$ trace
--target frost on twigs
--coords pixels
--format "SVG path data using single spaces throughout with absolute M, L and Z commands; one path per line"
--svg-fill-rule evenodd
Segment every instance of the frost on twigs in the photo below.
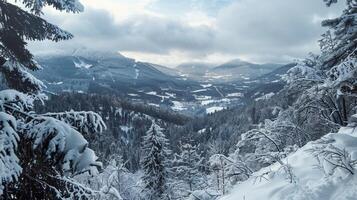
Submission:
M 357 144 L 357 138 L 353 136 L 345 134 L 341 134 L 337 133 L 338 134 L 330 134 L 313 143 L 315 144 L 309 150 L 316 158 L 321 169 L 328 175 L 334 175 L 335 173 L 346 172 L 351 174 L 355 174 L 355 168 L 357 164 L 357 152 L 354 146 L 352 149 L 355 149 L 351 151 L 351 146 L 345 144 L 353 144 L 351 143 Z
M 357 137 L 356 122 L 357 116 L 353 115 L 351 119 L 349 124 L 345 127 L 341 128 L 338 133 L 331 133 L 312 143 L 312 147 L 307 150 L 315 156 L 319 164 L 319 168 L 323 170 L 327 175 L 342 174 L 347 172 L 349 174 L 355 174 L 355 169 L 357 165 Z

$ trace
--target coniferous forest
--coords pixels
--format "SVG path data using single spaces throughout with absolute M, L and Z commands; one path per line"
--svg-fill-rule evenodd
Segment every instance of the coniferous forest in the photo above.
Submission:
M 357 59 L 357 0 L 275 0 L 264 2 L 256 0 L 203 0 L 178 2 L 169 0 L 102 0 L 0 0 L 0 199 L 9 200 L 66 200 L 252 200 L 357 200 Z

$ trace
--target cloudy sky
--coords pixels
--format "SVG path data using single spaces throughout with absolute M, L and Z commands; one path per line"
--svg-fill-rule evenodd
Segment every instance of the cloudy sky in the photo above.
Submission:
M 75 35 L 74 40 L 57 43 L 41 42 L 30 43 L 30 48 L 36 54 L 52 53 L 66 51 L 70 52 L 77 48 L 84 48 L 108 51 L 118 51 L 124 55 L 138 60 L 156 63 L 172 67 L 184 62 L 200 61 L 215 63 L 221 63 L 231 59 L 239 58 L 244 60 L 261 63 L 266 62 L 277 62 L 281 63 L 288 62 L 294 59 L 303 57 L 309 52 L 318 52 L 318 45 L 317 41 L 324 30 L 320 25 L 322 19 L 334 17 L 341 13 L 344 4 L 328 8 L 324 5 L 323 0 L 80 0 L 85 7 L 85 11 L 79 14 L 61 13 L 49 8 L 45 9 L 45 18 Z

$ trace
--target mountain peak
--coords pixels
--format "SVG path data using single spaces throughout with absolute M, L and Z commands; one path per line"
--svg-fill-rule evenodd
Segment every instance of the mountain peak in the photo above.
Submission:
M 94 50 L 83 47 L 82 47 L 74 50 L 71 55 L 74 56 L 80 56 L 85 58 L 89 58 L 93 59 L 93 58 L 97 60 L 101 60 L 107 58 L 126 58 L 118 52 L 112 51 L 102 51 Z

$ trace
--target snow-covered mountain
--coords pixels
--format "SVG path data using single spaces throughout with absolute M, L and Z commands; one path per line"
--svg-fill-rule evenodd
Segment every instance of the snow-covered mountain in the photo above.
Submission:
M 280 64 L 257 64 L 244 61 L 239 59 L 234 59 L 236 60 L 233 60 L 213 68 L 207 76 L 213 78 L 219 77 L 220 78 L 227 81 L 234 81 L 249 80 L 257 78 L 263 75 L 271 72 L 281 66 Z
M 218 65 L 206 63 L 185 63 L 178 66 L 176 68 L 181 74 L 182 76 L 190 78 L 196 80 L 200 81 L 219 82 L 244 81 L 245 81 L 257 78 L 263 75 L 271 72 L 281 66 L 280 64 L 257 64 L 244 61 L 239 59 L 235 59 L 225 63 Z
M 35 73 L 35 75 L 43 80 L 51 91 L 56 92 L 66 90 L 81 91 L 85 92 L 94 90 L 100 88 L 105 91 L 123 91 L 130 92 L 134 87 L 135 90 L 148 88 L 152 89 L 159 88 L 173 88 L 180 89 L 194 85 L 200 85 L 197 83 L 182 80 L 174 71 L 164 67 L 148 63 L 140 62 L 130 58 L 125 57 L 118 53 L 108 52 L 110 53 L 81 51 L 76 51 L 70 55 L 41 56 L 36 59 L 44 69 Z
M 47 91 L 57 93 L 72 91 L 82 93 L 113 94 L 121 96 L 136 102 L 144 102 L 157 107 L 163 107 L 188 114 L 208 114 L 228 108 L 231 105 L 239 105 L 244 95 L 248 89 L 254 88 L 263 81 L 255 78 L 260 74 L 271 72 L 277 65 L 259 65 L 237 60 L 218 66 L 205 63 L 189 63 L 183 64 L 174 69 L 163 66 L 150 63 L 142 62 L 124 56 L 117 52 L 99 52 L 80 49 L 68 55 L 63 55 L 41 56 L 36 59 L 43 68 L 34 75 L 43 80 L 47 87 Z M 262 82 L 270 82 L 280 77 L 272 77 Z
M 183 63 L 179 65 L 175 68 L 179 73 L 180 71 L 181 76 L 191 78 L 197 80 L 204 80 L 203 76 L 211 69 L 216 66 L 214 64 L 199 62 L 189 62 L 187 63 Z

